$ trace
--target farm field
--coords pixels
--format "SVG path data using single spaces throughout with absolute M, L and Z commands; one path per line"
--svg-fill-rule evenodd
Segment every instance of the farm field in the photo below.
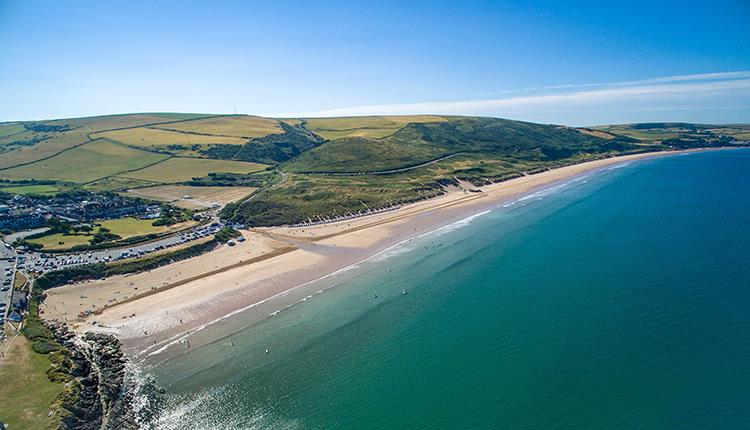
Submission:
M 146 187 L 154 184 L 154 182 L 112 176 L 101 179 L 94 182 L 88 183 L 83 186 L 83 190 L 94 192 L 101 192 L 125 190 L 126 189 L 138 187 Z
M 27 129 L 20 123 L 0 123 L 0 138 L 3 138 L 7 136 L 21 132 Z
M 161 130 L 176 130 L 194 133 L 211 134 L 215 135 L 232 136 L 246 139 L 263 137 L 269 134 L 282 133 L 283 131 L 280 125 L 280 121 L 275 119 L 244 115 L 242 116 L 225 116 L 202 119 L 186 122 L 163 125 L 152 127 Z
M 0 171 L 0 177 L 11 179 L 47 179 L 80 183 L 85 183 L 110 176 L 119 173 L 141 168 L 168 158 L 166 155 L 135 149 L 109 142 L 98 140 L 70 150 L 50 158 L 27 165 Z
M 305 119 L 305 123 L 310 130 L 324 138 L 330 140 L 346 137 L 361 137 L 380 138 L 388 136 L 394 133 L 409 123 L 417 123 L 440 122 L 447 121 L 447 117 L 428 115 L 420 115 L 418 116 L 379 116 L 357 117 L 317 118 L 311 118 Z
M 722 126 L 685 123 L 647 123 L 643 124 L 627 124 L 600 126 L 594 129 L 625 136 L 651 144 L 665 141 L 669 142 L 679 141 L 695 143 L 701 141 L 705 142 L 723 139 L 750 140 L 750 126 L 739 124 Z
M 165 185 L 160 186 L 141 188 L 128 190 L 124 195 L 133 197 L 137 197 L 173 203 L 176 206 L 188 209 L 205 208 L 210 207 L 213 203 L 217 203 L 222 206 L 241 199 L 255 191 L 257 187 L 224 187 L 202 186 Z M 190 198 L 183 198 L 188 195 Z
M 167 149 L 171 145 L 177 145 L 188 148 L 194 145 L 220 144 L 239 145 L 246 143 L 246 139 L 235 137 L 211 136 L 179 132 L 153 128 L 142 127 L 129 129 L 105 132 L 95 134 L 94 137 L 100 137 L 115 141 L 127 145 L 148 148 L 163 148 Z
M 611 126 L 600 129 L 605 132 L 627 136 L 635 139 L 652 141 L 657 140 L 661 140 L 677 138 L 682 130 L 669 129 L 665 130 L 636 130 L 628 127 Z
M 25 142 L 37 138 L 43 138 L 38 134 L 27 132 L 24 132 L 3 138 L 5 139 L 0 138 L 0 169 L 9 168 L 55 156 L 62 151 L 84 144 L 89 140 L 85 133 L 81 132 L 71 132 L 56 136 L 51 136 L 42 140 L 35 144 L 31 145 L 24 144 L 19 146 L 18 142 Z
M 117 128 L 130 127 L 137 127 L 147 125 L 189 120 L 206 117 L 213 115 L 201 114 L 165 113 L 138 113 L 134 114 L 121 114 L 65 119 L 59 119 L 45 122 L 45 124 L 52 125 L 68 125 L 71 129 L 83 131 L 90 133 Z
M 26 195 L 30 194 L 37 195 L 53 195 L 57 193 L 60 189 L 53 185 L 24 185 L 20 186 L 0 187 L 0 192 L 4 192 L 14 194 L 19 194 Z
M 259 171 L 265 169 L 266 165 L 248 162 L 225 160 L 204 159 L 194 158 L 179 158 L 175 157 L 161 163 L 148 167 L 144 169 L 119 175 L 121 177 L 163 183 L 175 183 L 189 180 L 195 177 L 203 177 L 211 173 L 221 172 L 230 173 L 249 173 Z

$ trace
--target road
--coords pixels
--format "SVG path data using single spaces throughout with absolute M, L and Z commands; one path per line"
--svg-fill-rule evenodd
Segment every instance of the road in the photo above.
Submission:
M 276 169 L 275 172 L 280 174 L 280 179 L 279 181 L 269 185 L 267 185 L 258 189 L 248 197 L 245 201 L 250 201 L 261 194 L 263 192 L 267 192 L 273 189 L 275 189 L 285 184 L 288 180 L 288 174 L 280 170 Z
M 4 337 L 3 328 L 6 316 L 10 309 L 12 292 L 12 288 L 14 280 L 14 275 L 16 262 L 15 253 L 7 247 L 0 245 L 1 250 L 0 251 L 0 314 L 2 317 L 0 323 L 0 338 Z
M 16 240 L 24 238 L 31 235 L 44 232 L 49 230 L 49 227 L 43 227 L 34 229 L 15 232 L 7 235 L 2 239 L 9 244 L 13 244 Z
M 376 171 L 344 172 L 337 172 L 333 171 L 331 172 L 322 171 L 298 172 L 302 174 L 333 176 L 352 176 L 375 175 L 387 175 L 405 172 L 417 169 L 436 163 L 455 157 L 455 156 L 467 154 L 467 152 L 458 152 L 446 155 L 418 164 L 406 166 L 392 169 Z

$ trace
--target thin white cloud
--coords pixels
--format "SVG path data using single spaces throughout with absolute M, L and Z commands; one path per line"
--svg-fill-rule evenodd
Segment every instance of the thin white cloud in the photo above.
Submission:
M 750 71 L 737 71 L 735 72 L 725 72 L 698 74 L 678 75 L 637 80 L 624 81 L 575 84 L 574 83 L 516 89 L 511 89 L 471 94 L 474 97 L 487 96 L 549 90 L 571 90 L 596 87 L 615 87 L 663 83 L 693 81 L 718 80 L 735 79 L 750 78 Z
M 488 98 L 453 101 L 388 104 L 350 107 L 283 115 L 279 116 L 305 116 L 309 117 L 432 113 L 439 114 L 477 114 L 501 116 L 514 115 L 544 111 L 560 111 L 581 112 L 600 108 L 615 109 L 619 106 L 623 109 L 637 107 L 646 108 L 655 103 L 673 110 L 680 110 L 685 104 L 695 105 L 697 101 L 727 97 L 736 98 L 741 95 L 750 95 L 750 71 L 728 72 L 670 76 L 642 80 L 597 84 L 564 85 L 551 87 L 537 88 L 541 93 L 532 95 Z

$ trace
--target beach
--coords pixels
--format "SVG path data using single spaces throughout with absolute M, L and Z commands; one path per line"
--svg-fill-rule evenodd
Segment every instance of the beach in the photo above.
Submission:
M 216 251 L 140 274 L 120 276 L 51 289 L 42 307 L 44 318 L 64 321 L 80 332 L 95 330 L 112 333 L 120 338 L 128 352 L 134 355 L 175 353 L 177 342 L 186 339 L 188 334 L 239 311 L 252 312 L 253 308 L 273 300 L 283 301 L 284 296 L 300 286 L 345 269 L 399 243 L 543 188 L 598 170 L 643 159 L 671 155 L 675 152 L 660 152 L 609 158 L 568 166 L 481 187 L 479 192 L 455 189 L 440 197 L 407 205 L 389 212 L 338 222 L 305 227 L 258 228 L 242 232 L 247 240 L 234 247 L 224 246 Z M 78 317 L 80 311 L 93 310 L 94 314 L 84 319 Z

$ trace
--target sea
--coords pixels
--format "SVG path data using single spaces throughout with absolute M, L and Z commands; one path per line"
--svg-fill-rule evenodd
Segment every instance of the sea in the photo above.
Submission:
M 395 246 L 343 272 L 310 284 L 301 299 L 252 319 L 239 312 L 230 330 L 216 328 L 212 343 L 138 370 L 163 388 L 158 400 L 144 398 L 139 407 L 142 426 L 151 429 L 750 429 L 750 149 L 729 149 L 667 156 L 616 165 L 558 183 Z

